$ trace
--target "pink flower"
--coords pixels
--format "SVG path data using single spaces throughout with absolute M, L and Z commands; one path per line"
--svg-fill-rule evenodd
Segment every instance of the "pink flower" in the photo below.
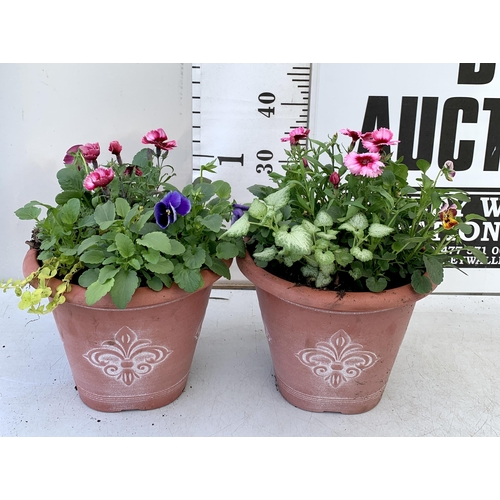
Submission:
M 330 175 L 329 180 L 332 184 L 335 190 L 336 189 L 337 189 L 341 180 L 339 174 L 336 172 L 334 172 Z
M 161 128 L 156 130 L 152 130 L 145 135 L 142 139 L 142 144 L 151 144 L 162 150 L 171 150 L 177 146 L 175 139 L 169 141 L 165 131 Z
M 362 153 L 360 154 L 352 152 L 345 156 L 344 161 L 345 165 L 353 175 L 358 175 L 375 178 L 382 174 L 382 168 L 384 165 L 382 161 L 380 161 L 380 153 Z
M 309 134 L 310 130 L 303 127 L 299 127 L 294 129 L 290 132 L 289 136 L 282 138 L 281 141 L 284 142 L 290 141 L 291 146 L 292 145 L 296 145 L 300 142 L 299 141 L 307 138 Z
M 348 129 L 341 129 L 340 132 L 342 134 L 348 136 L 352 139 L 353 142 L 355 142 L 359 140 L 361 136 L 361 133 L 357 131 L 355 131 Z
M 122 151 L 122 147 L 120 143 L 117 141 L 111 141 L 109 147 L 109 151 L 113 154 L 118 156 L 121 152 Z
M 382 127 L 382 128 L 361 135 L 363 147 L 367 149 L 370 153 L 377 153 L 381 151 L 385 146 L 396 145 L 401 141 L 396 140 L 392 140 L 393 136 L 393 132 L 391 130 Z
M 86 161 L 89 162 L 95 161 L 100 154 L 100 148 L 99 143 L 88 143 L 82 146 L 81 145 L 80 150 Z
M 83 182 L 84 188 L 88 190 L 88 191 L 92 191 L 98 187 L 103 187 L 107 185 L 111 182 L 114 177 L 114 172 L 112 168 L 98 167 L 88 175 L 86 177 Z
M 74 154 L 78 152 L 78 149 L 83 145 L 79 144 L 73 146 L 67 150 L 66 154 L 63 160 L 64 164 L 72 164 L 74 161 Z

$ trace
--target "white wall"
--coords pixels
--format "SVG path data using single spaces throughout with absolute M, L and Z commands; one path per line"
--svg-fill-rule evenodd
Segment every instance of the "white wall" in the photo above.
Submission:
M 14 214 L 15 210 L 31 200 L 54 204 L 54 196 L 60 191 L 55 174 L 63 166 L 62 159 L 71 145 L 99 141 L 101 150 L 100 163 L 112 157 L 107 148 L 110 141 L 117 140 L 123 145 L 122 158 L 129 162 L 135 153 L 145 146 L 141 143 L 142 135 L 152 129 L 163 128 L 170 139 L 177 139 L 178 147 L 169 154 L 169 163 L 176 167 L 177 175 L 171 182 L 180 187 L 191 181 L 192 171 L 191 84 L 191 64 L 0 64 L 0 278 L 21 277 L 21 264 L 28 247 L 24 242 L 29 239 L 33 225 L 31 221 L 20 221 Z

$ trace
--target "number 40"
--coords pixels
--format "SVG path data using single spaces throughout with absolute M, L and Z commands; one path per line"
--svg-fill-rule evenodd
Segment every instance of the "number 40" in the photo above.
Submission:
M 259 95 L 258 99 L 262 104 L 266 104 L 269 105 L 275 102 L 275 95 L 269 92 L 264 92 Z M 274 107 L 269 106 L 266 108 L 258 108 L 259 113 L 260 113 L 268 118 L 272 115 L 274 115 L 275 109 Z

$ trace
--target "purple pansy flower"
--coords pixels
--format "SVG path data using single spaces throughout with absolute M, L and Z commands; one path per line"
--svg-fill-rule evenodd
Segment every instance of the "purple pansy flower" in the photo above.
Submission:
M 163 229 L 177 220 L 177 215 L 183 216 L 190 212 L 191 207 L 191 203 L 189 199 L 177 191 L 171 191 L 159 202 L 155 205 L 154 212 L 156 223 Z
M 235 204 L 237 203 L 233 204 L 233 213 L 231 221 L 231 225 L 235 223 L 239 218 L 241 218 L 245 211 L 246 211 L 250 208 L 249 207 L 245 205 Z

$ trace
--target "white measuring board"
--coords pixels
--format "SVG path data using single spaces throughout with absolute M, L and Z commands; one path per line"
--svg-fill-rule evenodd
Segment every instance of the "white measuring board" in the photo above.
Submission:
M 261 64 L 204 64 L 193 64 L 193 166 L 195 178 L 201 165 L 217 158 L 217 172 L 209 178 L 216 179 L 221 178 L 229 181 L 232 187 L 232 196 L 241 204 L 251 202 L 254 196 L 246 189 L 253 184 L 271 184 L 267 173 L 279 170 L 281 163 L 286 161 L 285 144 L 280 141 L 293 129 L 300 126 L 308 127 L 309 121 L 311 63 Z

